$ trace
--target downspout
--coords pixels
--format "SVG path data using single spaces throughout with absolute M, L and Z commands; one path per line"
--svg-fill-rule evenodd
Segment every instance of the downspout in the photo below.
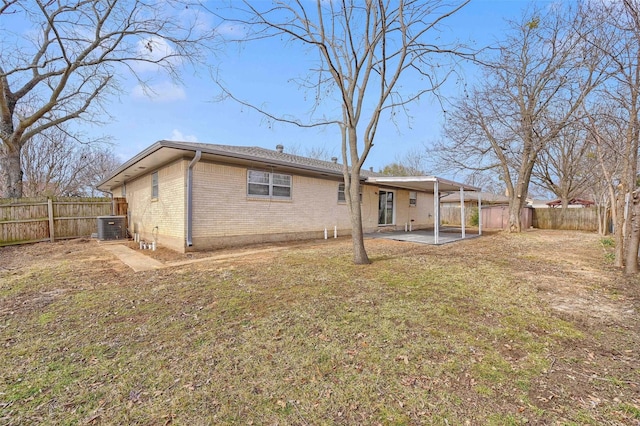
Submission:
M 439 244 L 440 215 L 440 200 L 439 183 L 437 179 L 434 181 L 434 244 Z
M 108 194 L 111 199 L 111 214 L 112 216 L 115 215 L 115 205 L 113 193 L 110 191 L 102 191 Z
M 461 235 L 462 239 L 466 239 L 466 226 L 465 207 L 464 192 L 464 188 L 461 186 L 459 189 L 460 197 L 461 219 Z
M 479 235 L 482 235 L 482 224 L 483 220 L 482 211 L 482 204 L 481 191 L 478 191 L 478 213 L 479 217 L 478 230 Z
M 192 229 L 193 207 L 193 169 L 196 164 L 201 158 L 201 151 L 197 150 L 194 157 L 190 163 L 188 167 L 187 174 L 187 221 L 186 225 L 187 229 L 186 242 L 187 247 L 191 247 L 193 245 L 192 240 Z

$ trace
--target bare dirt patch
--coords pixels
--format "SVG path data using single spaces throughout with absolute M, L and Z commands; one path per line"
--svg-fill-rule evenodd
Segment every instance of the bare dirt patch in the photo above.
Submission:
M 637 318 L 637 302 L 640 295 L 637 278 L 626 277 L 613 267 L 606 257 L 607 249 L 598 242 L 602 238 L 594 234 L 562 231 L 531 231 L 525 235 L 525 240 L 536 247 L 535 251 L 520 256 L 515 261 L 520 277 L 535 287 L 548 302 L 553 309 L 572 315 L 608 323 L 612 321 L 623 324 Z

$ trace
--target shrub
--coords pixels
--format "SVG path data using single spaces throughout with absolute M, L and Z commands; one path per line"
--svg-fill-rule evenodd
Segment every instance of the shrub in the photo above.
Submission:
M 479 212 L 478 208 L 472 208 L 471 214 L 470 217 L 470 222 L 471 226 L 478 226 L 479 224 Z

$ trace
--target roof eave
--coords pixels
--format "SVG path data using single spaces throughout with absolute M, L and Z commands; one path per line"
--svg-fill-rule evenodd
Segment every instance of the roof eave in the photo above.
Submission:
M 481 189 L 477 187 L 433 176 L 403 176 L 399 177 L 389 176 L 376 176 L 367 178 L 371 183 L 386 184 L 391 186 L 403 183 L 434 183 L 436 182 L 463 189 L 466 191 L 475 191 L 479 192 Z
M 105 184 L 119 174 L 124 172 L 131 167 L 154 152 L 155 152 L 161 148 L 164 141 L 158 141 L 153 144 L 130 159 L 124 163 L 112 172 L 108 177 L 104 179 L 95 186 L 98 190 L 108 191 L 112 188 L 102 188 Z
M 342 170 L 338 170 L 327 168 L 323 168 L 300 164 L 293 164 L 290 162 L 269 158 L 255 156 L 253 155 L 216 149 L 215 147 L 199 146 L 189 146 L 184 143 L 175 141 L 159 140 L 124 163 L 110 174 L 108 177 L 97 184 L 96 188 L 100 190 L 109 192 L 115 185 L 105 186 L 118 175 L 124 173 L 128 170 L 147 157 L 165 148 L 180 150 L 186 152 L 193 152 L 200 151 L 204 154 L 250 162 L 257 162 L 270 165 L 282 167 L 294 170 L 303 170 L 312 173 L 325 176 L 340 177 L 344 176 Z M 361 174 L 360 179 L 365 181 L 366 177 Z

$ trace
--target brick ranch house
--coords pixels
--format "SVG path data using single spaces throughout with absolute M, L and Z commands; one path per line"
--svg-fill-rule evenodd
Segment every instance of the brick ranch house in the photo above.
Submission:
M 323 238 L 325 231 L 332 237 L 335 229 L 339 235 L 350 235 L 351 225 L 345 200 L 342 167 L 335 157 L 330 162 L 285 153 L 281 144 L 273 150 L 263 148 L 168 141 L 159 141 L 124 163 L 96 187 L 101 190 L 126 199 L 128 204 L 127 223 L 130 234 L 139 233 L 141 238 L 181 252 L 277 241 Z M 403 230 L 409 225 L 413 230 L 437 228 L 438 224 L 434 219 L 439 199 L 433 193 L 474 190 L 478 188 L 430 176 L 404 177 L 387 177 L 368 171 L 361 171 L 361 205 L 364 231 L 368 233 L 389 230 Z

